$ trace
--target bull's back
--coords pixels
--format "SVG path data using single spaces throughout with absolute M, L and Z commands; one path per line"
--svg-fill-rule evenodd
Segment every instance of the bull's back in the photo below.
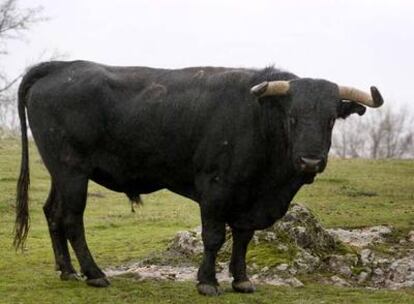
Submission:
M 193 91 L 186 89 L 191 83 L 200 83 L 200 77 L 206 76 L 197 69 L 177 70 L 161 70 L 141 67 L 131 68 L 110 67 L 88 62 L 61 62 L 53 65 L 48 72 L 33 83 L 27 102 L 28 117 L 34 138 L 49 171 L 60 170 L 61 166 L 70 167 L 84 172 L 109 188 L 121 191 L 125 185 L 142 184 L 144 188 L 161 188 L 177 181 L 184 185 L 191 181 L 194 170 L 192 163 L 193 157 L 199 143 L 205 135 L 204 130 L 208 124 L 209 114 L 214 106 L 207 102 L 197 104 L 197 98 L 202 99 L 200 86 Z M 212 69 L 207 73 L 217 73 L 223 71 Z

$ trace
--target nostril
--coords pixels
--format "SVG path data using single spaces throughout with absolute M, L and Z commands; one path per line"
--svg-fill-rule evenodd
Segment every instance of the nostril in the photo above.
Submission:
M 300 159 L 301 163 L 311 167 L 314 167 L 320 165 L 322 161 L 322 159 L 309 158 L 305 157 L 300 157 Z

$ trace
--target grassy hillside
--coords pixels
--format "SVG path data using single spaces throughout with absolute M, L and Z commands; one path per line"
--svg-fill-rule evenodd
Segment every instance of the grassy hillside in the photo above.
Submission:
M 284 287 L 259 286 L 258 292 L 252 295 L 240 295 L 229 291 L 217 299 L 210 299 L 199 296 L 194 287 L 195 282 L 188 283 L 166 282 L 139 282 L 126 278 L 113 279 L 111 288 L 95 289 L 78 282 L 61 282 L 55 272 L 51 246 L 42 207 L 49 190 L 49 177 L 40 160 L 35 147 L 31 145 L 31 205 L 31 227 L 26 252 L 17 254 L 11 246 L 14 217 L 14 200 L 16 180 L 20 162 L 20 149 L 18 140 L 0 140 L 0 303 L 137 303 L 216 303 L 273 303 L 277 301 L 284 303 L 414 303 L 414 290 L 393 292 L 331 287 L 308 284 L 304 288 L 296 289 Z M 309 206 L 327 227 L 356 227 L 383 224 L 391 225 L 404 232 L 414 228 L 414 161 L 331 160 L 325 173 L 319 177 L 313 185 L 304 187 L 295 199 Z M 95 184 L 90 184 L 88 204 L 85 220 L 89 245 L 100 267 L 121 264 L 144 256 L 165 247 L 169 239 L 175 232 L 199 225 L 199 211 L 195 203 L 166 191 L 161 191 L 144 197 L 144 206 L 131 214 L 128 201 L 124 195 L 111 192 Z

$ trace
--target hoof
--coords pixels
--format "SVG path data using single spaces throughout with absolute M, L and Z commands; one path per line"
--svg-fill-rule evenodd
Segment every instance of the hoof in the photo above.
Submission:
M 80 281 L 82 280 L 81 276 L 76 273 L 72 273 L 62 272 L 60 276 L 60 279 L 63 281 Z
M 232 283 L 232 287 L 234 291 L 242 293 L 251 293 L 255 292 L 256 288 L 255 287 L 251 281 L 248 280 L 246 281 L 237 282 L 233 281 Z
M 197 289 L 199 293 L 199 294 L 209 296 L 218 296 L 222 293 L 221 292 L 218 287 L 218 286 L 202 283 L 200 283 L 197 285 Z
M 110 281 L 105 277 L 101 277 L 103 278 L 89 279 L 86 280 L 87 285 L 95 287 L 106 287 L 110 285 Z

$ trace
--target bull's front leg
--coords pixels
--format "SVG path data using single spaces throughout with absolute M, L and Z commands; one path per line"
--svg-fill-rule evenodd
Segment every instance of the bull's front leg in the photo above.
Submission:
M 232 284 L 233 289 L 237 292 L 247 293 L 251 293 L 255 291 L 255 288 L 253 284 L 249 279 L 246 272 L 246 254 L 248 245 L 254 234 L 254 230 L 241 230 L 234 228 L 232 230 L 233 242 L 232 253 L 230 265 L 230 272 L 232 273 L 234 280 Z
M 215 267 L 217 254 L 225 240 L 225 223 L 215 211 L 214 205 L 205 204 L 201 206 L 202 232 L 202 238 L 204 246 L 204 255 L 198 273 L 198 282 L 197 289 L 200 294 L 211 296 L 216 296 L 220 294 L 216 277 Z

